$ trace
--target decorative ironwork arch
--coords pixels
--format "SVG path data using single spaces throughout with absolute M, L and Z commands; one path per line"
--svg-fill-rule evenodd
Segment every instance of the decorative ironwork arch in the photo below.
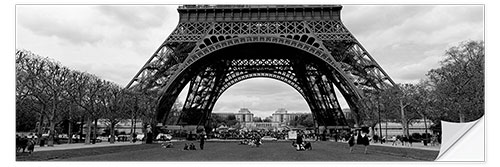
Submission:
M 287 38 L 276 36 L 244 36 L 242 37 L 230 38 L 210 45 L 190 54 L 186 60 L 185 65 L 178 69 L 174 78 L 176 78 L 181 74 L 187 69 L 191 67 L 193 63 L 215 51 L 223 49 L 229 47 L 242 44 L 255 43 L 267 43 L 278 44 L 287 46 L 302 50 L 311 54 L 321 59 L 335 69 L 339 76 L 351 87 L 355 87 L 353 82 L 345 75 L 343 70 L 341 70 L 338 63 L 332 57 L 329 52 L 324 51 L 318 47 L 315 47 L 307 43 L 302 42 Z M 358 99 L 361 97 L 360 93 L 353 89 L 352 91 Z M 172 82 L 167 83 L 165 87 L 169 87 L 174 81 L 173 79 Z
M 227 89 L 236 84 L 245 80 L 255 78 L 269 78 L 284 82 L 286 84 L 287 84 L 296 90 L 301 96 L 305 97 L 305 96 L 302 89 L 297 82 L 292 79 L 289 79 L 292 77 L 288 76 L 285 76 L 281 74 L 265 73 L 245 73 L 247 74 L 242 74 L 234 77 L 229 80 L 222 85 L 224 85 L 221 89 L 221 90 L 217 95 L 216 97 L 219 98 Z

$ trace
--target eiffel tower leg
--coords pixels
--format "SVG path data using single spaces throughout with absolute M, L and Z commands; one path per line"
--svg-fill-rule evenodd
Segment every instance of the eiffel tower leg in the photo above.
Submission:
M 316 119 L 319 126 L 325 126 L 326 124 L 326 120 L 324 119 L 323 112 L 321 112 L 321 103 L 319 103 L 319 100 L 314 91 L 314 86 L 310 80 L 306 66 L 306 65 L 299 60 L 295 61 L 297 62 L 293 62 L 293 72 L 295 73 L 300 86 L 301 86 L 304 91 L 305 96 L 308 103 L 313 116 Z
M 189 92 L 184 105 L 183 109 L 183 113 L 178 123 L 194 125 L 195 124 L 199 126 L 205 126 L 206 123 L 210 116 L 211 112 L 218 97 L 217 94 L 223 85 L 221 84 L 223 76 L 225 76 L 224 71 L 225 66 L 224 66 L 222 61 L 221 63 L 216 63 L 212 65 L 207 67 L 191 80 L 190 84 Z
M 321 78 L 317 78 L 317 84 L 318 84 L 320 89 L 319 89 L 323 99 L 323 102 L 327 102 L 326 107 L 327 107 L 326 111 L 328 111 L 327 116 L 327 118 L 329 118 L 330 125 L 335 126 L 346 126 L 348 125 L 343 113 L 337 97 L 335 93 L 334 85 L 332 81 L 326 75 L 322 75 Z
M 345 122 L 345 118 L 341 117 L 337 117 L 338 114 L 342 112 L 339 104 L 333 90 L 331 90 L 329 85 L 326 81 L 326 76 L 322 75 L 320 71 L 316 71 L 315 74 L 307 77 L 307 80 L 312 87 L 311 91 L 316 99 L 315 101 L 320 108 L 318 111 L 323 120 L 323 126 L 346 126 Z

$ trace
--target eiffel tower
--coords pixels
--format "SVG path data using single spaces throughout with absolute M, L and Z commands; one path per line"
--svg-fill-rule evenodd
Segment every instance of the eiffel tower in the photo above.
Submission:
M 355 123 L 359 125 L 363 119 L 360 117 L 362 98 L 368 92 L 382 89 L 396 85 L 391 79 L 342 23 L 341 18 L 342 5 L 185 5 L 178 8 L 180 19 L 176 28 L 138 72 L 126 87 L 130 89 L 158 92 L 159 96 L 156 110 L 156 122 L 164 124 L 176 99 L 184 87 L 189 83 L 189 91 L 179 121 L 188 116 L 187 112 L 194 113 L 200 117 L 199 126 L 206 123 L 218 98 L 231 86 L 244 80 L 259 77 L 272 78 L 288 84 L 301 94 L 307 103 L 318 126 L 347 126 L 347 122 L 338 101 L 338 97 L 334 90 L 335 86 L 346 100 L 354 116 Z

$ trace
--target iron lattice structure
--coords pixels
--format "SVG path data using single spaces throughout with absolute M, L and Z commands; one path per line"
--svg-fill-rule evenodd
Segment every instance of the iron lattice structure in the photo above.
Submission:
M 189 92 L 183 108 L 184 112 L 188 110 L 202 115 L 199 123 L 204 124 L 209 117 L 217 100 L 226 89 L 239 82 L 250 78 L 265 77 L 279 80 L 291 86 L 301 94 L 309 106 L 314 118 L 319 126 L 346 126 L 347 124 L 338 101 L 334 88 L 338 89 L 346 100 L 355 118 L 356 123 L 360 123 L 360 100 L 367 92 L 386 88 L 395 85 L 391 79 L 341 22 L 340 14 L 342 5 L 318 6 L 276 6 L 246 5 L 210 6 L 186 5 L 178 8 L 180 20 L 176 28 L 145 64 L 126 87 L 131 89 L 157 91 L 159 95 L 156 122 L 164 123 L 169 115 L 171 108 L 182 89 L 189 83 Z

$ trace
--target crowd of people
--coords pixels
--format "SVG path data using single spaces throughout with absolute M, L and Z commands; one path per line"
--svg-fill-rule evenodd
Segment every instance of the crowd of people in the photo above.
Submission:
M 196 150 L 196 145 L 195 147 L 194 143 L 189 143 L 191 144 L 185 143 L 185 145 L 183 149 L 184 150 Z
M 240 140 L 240 145 L 248 145 L 252 147 L 260 147 L 258 146 L 262 145 L 261 136 L 258 134 L 253 134 L 253 136 L 249 136 L 243 140 L 241 142 Z
M 279 140 L 283 140 L 287 138 L 287 132 L 285 131 L 276 131 L 278 132 L 270 131 L 247 131 L 249 132 L 241 131 L 243 132 L 235 131 L 228 131 L 224 132 L 219 132 L 213 135 L 214 138 L 225 139 L 250 139 L 254 137 L 257 133 L 260 136 L 270 136 Z

